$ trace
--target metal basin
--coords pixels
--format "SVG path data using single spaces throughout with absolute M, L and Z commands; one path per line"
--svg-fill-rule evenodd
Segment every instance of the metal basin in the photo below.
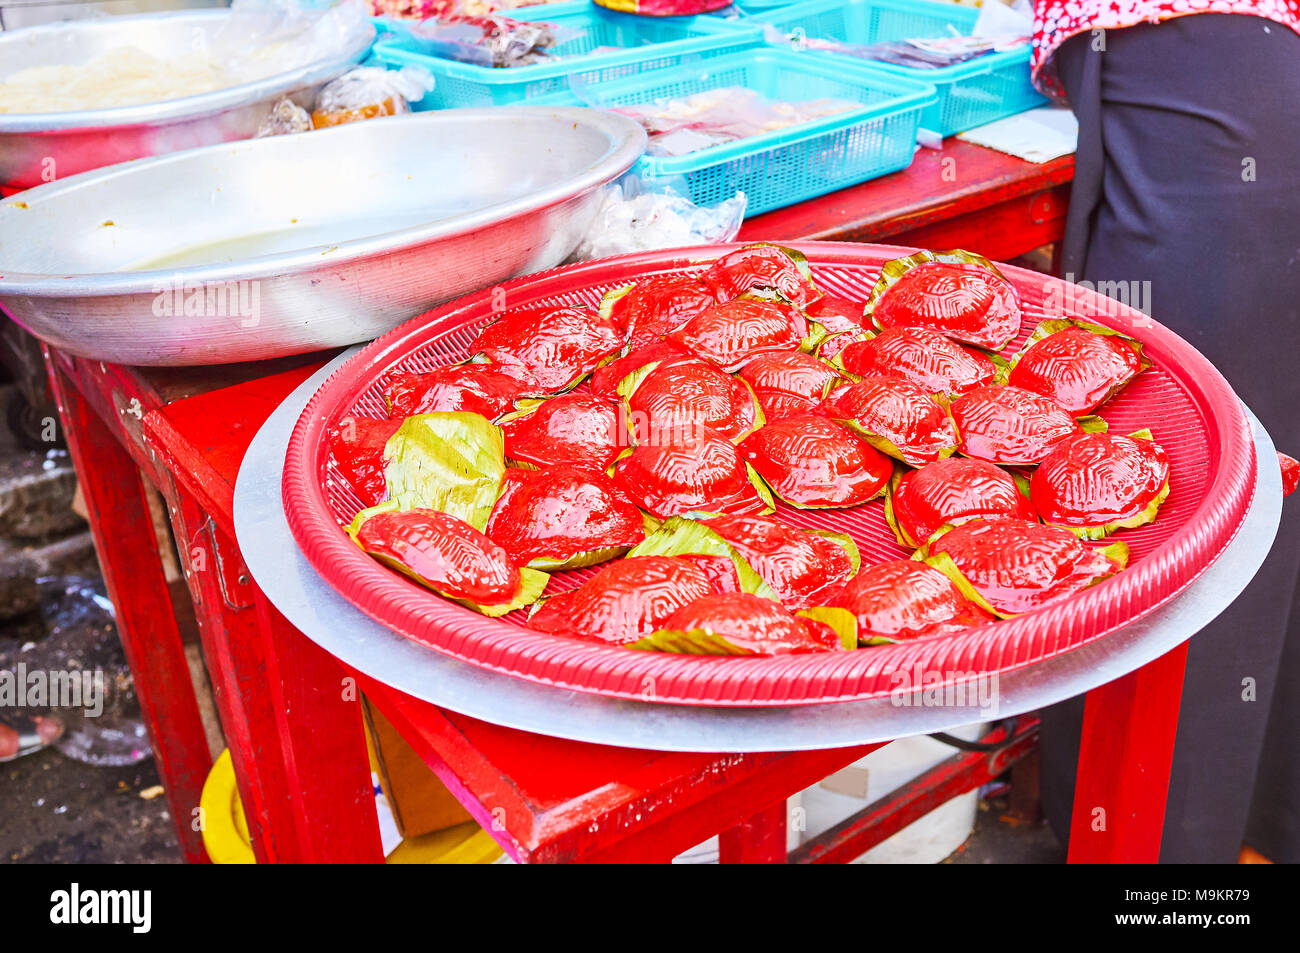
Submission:
M 374 28 L 337 57 L 226 89 L 162 102 L 123 107 L 55 113 L 0 114 L 0 185 L 20 190 L 122 161 L 252 137 L 275 101 L 287 96 L 309 109 L 320 86 L 362 60 L 370 46 Z M 32 66 L 82 63 L 107 50 L 129 45 L 161 58 L 191 47 L 196 35 L 215 35 L 231 18 L 229 9 L 97 18 L 35 27 L 0 33 L 0 78 Z
M 129 364 L 208 364 L 267 358 L 370 340 L 430 306 L 512 277 L 555 266 L 570 253 L 592 221 L 600 187 L 626 171 L 644 150 L 644 132 L 635 121 L 599 111 L 576 108 L 499 107 L 481 110 L 451 110 L 379 119 L 303 134 L 223 144 L 120 165 L 42 186 L 0 203 L 0 305 L 32 333 L 74 354 Z

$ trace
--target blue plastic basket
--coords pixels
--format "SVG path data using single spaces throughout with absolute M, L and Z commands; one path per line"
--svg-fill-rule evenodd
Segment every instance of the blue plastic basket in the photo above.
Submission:
M 410 65 L 423 66 L 435 76 L 436 88 L 413 108 L 420 110 L 512 104 L 565 90 L 570 76 L 577 75 L 583 83 L 598 84 L 655 69 L 679 65 L 688 60 L 717 55 L 761 43 L 761 26 L 706 16 L 680 17 L 647 17 L 609 11 L 584 0 L 508 11 L 515 20 L 547 22 L 580 34 L 555 46 L 557 61 L 510 68 L 495 68 L 459 62 L 421 52 L 419 41 L 410 34 L 407 23 L 386 21 L 386 31 L 377 41 L 371 54 L 380 64 L 394 68 Z M 613 51 L 591 53 L 591 49 L 618 47 Z
M 736 22 L 740 24 L 767 23 L 786 35 L 798 31 L 810 38 L 830 38 L 857 45 L 917 38 L 932 38 L 971 33 L 978 15 L 977 9 L 926 0 L 811 0 L 756 14 Z M 1029 68 L 1030 48 L 1027 43 L 1023 48 L 983 56 L 971 61 L 937 69 L 917 69 L 882 63 L 873 65 L 897 75 L 932 83 L 938 91 L 938 101 L 923 114 L 920 126 L 947 136 L 1044 104 L 1047 100 L 1032 87 Z M 806 55 L 834 58 L 838 62 L 862 62 L 852 56 L 808 50 Z
M 748 198 L 747 214 L 756 214 L 808 199 L 907 167 L 912 160 L 920 115 L 936 96 L 933 86 L 886 73 L 872 66 L 850 64 L 759 46 L 701 61 L 690 68 L 664 69 L 536 101 L 540 104 L 566 105 L 583 104 L 614 108 L 685 96 L 722 87 L 747 87 L 770 99 L 790 101 L 836 98 L 856 101 L 860 108 L 675 157 L 644 156 L 632 170 L 645 180 L 673 185 L 700 205 L 713 205 L 743 190 Z

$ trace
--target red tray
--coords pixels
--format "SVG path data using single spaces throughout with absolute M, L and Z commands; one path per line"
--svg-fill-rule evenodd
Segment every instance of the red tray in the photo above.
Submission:
M 1100 584 L 1036 611 L 959 634 L 848 652 L 763 658 L 702 657 L 640 652 L 527 631 L 522 611 L 495 621 L 441 598 L 365 556 L 342 531 L 362 505 L 329 460 L 325 434 L 342 415 L 387 416 L 381 394 L 387 378 L 397 371 L 422 371 L 467 357 L 467 346 L 498 307 L 595 304 L 605 289 L 649 274 L 691 272 L 737 244 L 629 255 L 557 269 L 466 296 L 407 322 L 367 347 L 322 384 L 295 425 L 285 463 L 282 494 L 290 528 L 307 558 L 322 577 L 365 613 L 409 638 L 474 664 L 536 682 L 610 696 L 683 704 L 743 706 L 808 704 L 888 695 L 900 686 L 899 672 L 951 684 L 978 674 L 1006 672 L 1065 652 L 1132 622 L 1177 594 L 1216 559 L 1238 529 L 1255 489 L 1255 461 L 1250 429 L 1241 404 L 1221 375 L 1191 345 L 1138 311 L 1042 274 L 1005 265 L 1004 272 L 1019 288 L 1025 315 L 1022 336 L 1006 350 L 1013 353 L 1041 319 L 1065 316 L 1091 317 L 1141 340 L 1154 366 L 1101 410 L 1116 433 L 1151 428 L 1171 459 L 1171 492 L 1154 524 L 1119 533 L 1132 549 L 1131 568 Z M 797 243 L 808 257 L 817 283 L 831 293 L 864 301 L 883 262 L 915 250 L 857 243 Z M 861 548 L 864 564 L 911 554 L 896 545 L 878 501 L 850 511 L 810 511 L 781 506 L 777 516 L 794 525 L 847 531 Z M 596 570 L 558 574 L 550 591 L 562 591 Z

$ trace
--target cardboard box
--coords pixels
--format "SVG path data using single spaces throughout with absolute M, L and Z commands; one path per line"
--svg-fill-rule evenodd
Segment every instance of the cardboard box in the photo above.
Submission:
M 416 837 L 445 829 L 472 820 L 471 816 L 460 804 L 378 709 L 362 697 L 362 707 L 369 736 L 373 743 L 375 759 L 382 788 L 392 810 L 397 827 L 404 838 Z

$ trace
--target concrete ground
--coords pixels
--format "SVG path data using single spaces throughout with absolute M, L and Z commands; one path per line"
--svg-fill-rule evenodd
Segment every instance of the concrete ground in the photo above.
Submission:
M 0 795 L 5 805 L 0 814 L 0 862 L 22 863 L 180 863 L 182 859 L 166 799 L 161 790 L 152 757 L 132 767 L 93 767 L 66 757 L 50 748 L 14 761 L 0 764 Z

